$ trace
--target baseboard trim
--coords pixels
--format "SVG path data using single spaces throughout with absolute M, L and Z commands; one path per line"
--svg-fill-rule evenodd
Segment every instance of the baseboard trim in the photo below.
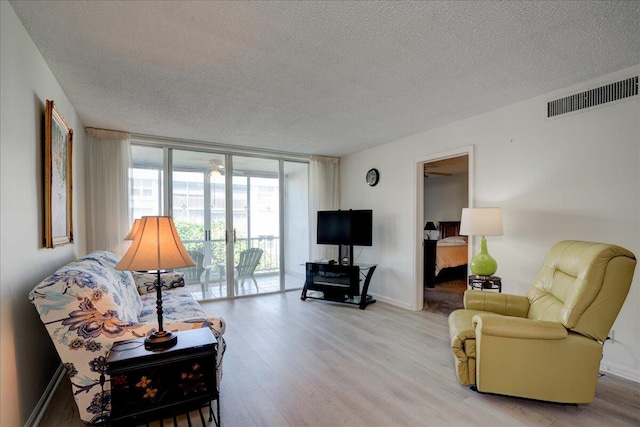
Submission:
M 31 414 L 25 423 L 25 427 L 38 427 L 54 395 L 64 376 L 64 369 L 61 363 L 56 370 L 53 376 Z
M 369 291 L 368 295 L 377 300 L 402 308 L 409 310 L 413 310 L 412 309 L 411 305 L 399 300 L 394 299 L 378 295 L 379 294 L 371 293 Z
M 640 383 L 640 373 L 636 370 L 631 370 L 625 367 L 611 363 L 610 363 L 605 360 L 601 361 L 600 372 L 606 373 L 625 379 L 638 383 Z

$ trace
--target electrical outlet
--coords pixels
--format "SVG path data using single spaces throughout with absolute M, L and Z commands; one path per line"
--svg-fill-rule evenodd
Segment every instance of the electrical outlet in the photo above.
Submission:
M 615 343 L 615 331 L 613 330 L 611 330 L 608 336 L 609 339 L 612 344 Z

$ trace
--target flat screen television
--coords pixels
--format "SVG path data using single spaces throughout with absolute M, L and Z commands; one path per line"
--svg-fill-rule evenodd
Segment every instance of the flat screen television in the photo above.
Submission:
M 318 211 L 317 221 L 317 244 L 360 246 L 372 246 L 372 210 L 338 210 L 336 211 Z

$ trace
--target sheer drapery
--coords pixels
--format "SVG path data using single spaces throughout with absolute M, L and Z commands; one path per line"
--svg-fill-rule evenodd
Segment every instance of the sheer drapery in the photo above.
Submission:
M 338 253 L 337 246 L 321 245 L 316 245 L 317 227 L 317 211 L 322 210 L 334 210 L 339 208 L 339 158 L 328 157 L 312 156 L 310 160 L 309 169 L 309 201 L 310 225 L 309 223 L 311 249 L 310 247 L 311 260 L 328 259 L 336 259 Z
M 128 133 L 87 128 L 85 165 L 86 187 L 87 245 L 88 252 L 96 250 L 108 250 L 123 255 L 126 251 L 126 245 L 124 239 L 130 228 L 128 216 L 128 176 L 131 162 L 130 138 Z

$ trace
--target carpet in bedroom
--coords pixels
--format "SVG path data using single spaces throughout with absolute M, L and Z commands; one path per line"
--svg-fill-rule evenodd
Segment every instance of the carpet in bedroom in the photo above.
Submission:
M 463 294 L 467 287 L 466 280 L 454 280 L 449 282 L 437 283 L 434 288 L 425 288 L 424 293 L 424 306 L 423 310 L 436 313 L 447 317 L 453 311 L 463 307 Z

